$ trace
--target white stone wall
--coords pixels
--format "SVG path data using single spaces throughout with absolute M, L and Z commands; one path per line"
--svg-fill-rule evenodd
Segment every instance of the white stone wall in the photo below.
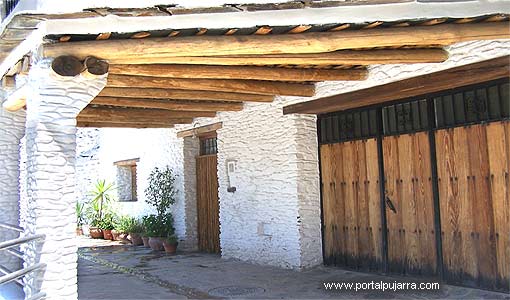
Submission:
M 29 77 L 30 93 L 27 98 L 26 137 L 26 193 L 22 194 L 27 198 L 21 201 L 25 204 L 21 221 L 27 235 L 44 234 L 45 238 L 43 242 L 23 245 L 22 250 L 24 254 L 24 266 L 30 266 L 40 262 L 47 264 L 43 271 L 31 273 L 23 279 L 26 284 L 24 290 L 28 298 L 40 290 L 47 294 L 47 299 L 77 299 L 77 247 L 74 239 L 76 226 L 75 207 L 76 199 L 75 194 L 76 126 L 76 115 L 106 86 L 106 76 L 92 79 L 79 76 L 62 78 L 53 74 L 50 68 L 51 60 L 42 60 L 33 65 Z

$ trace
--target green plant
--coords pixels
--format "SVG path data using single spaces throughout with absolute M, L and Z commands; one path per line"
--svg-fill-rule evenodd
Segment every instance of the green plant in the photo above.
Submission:
M 93 209 L 97 214 L 97 219 L 102 219 L 103 215 L 103 211 L 106 210 L 112 199 L 111 193 L 114 189 L 113 183 L 106 183 L 106 180 L 98 180 L 94 188 L 91 192 L 91 196 L 94 197 L 91 202 Z
M 110 213 L 105 213 L 102 218 L 99 222 L 98 226 L 100 229 L 107 230 L 113 230 L 115 227 L 115 218 L 114 214 Z
M 144 235 L 150 237 L 166 237 L 174 234 L 173 219 L 172 215 L 169 213 L 159 215 L 154 215 L 154 214 L 147 216 L 143 217 L 143 224 L 145 229 L 144 231 Z
M 168 244 L 173 245 L 177 245 L 178 243 L 178 239 L 176 235 L 175 234 L 171 234 L 173 235 L 168 236 L 167 240 L 166 240 Z
M 77 227 L 81 227 L 83 224 L 85 220 L 85 208 L 84 210 L 85 205 L 86 204 L 82 203 L 77 202 L 75 207 L 76 213 L 76 217 Z
M 132 218 L 132 221 L 131 221 L 127 232 L 130 233 L 135 233 L 140 234 L 144 232 L 145 230 L 144 226 L 141 220 L 136 218 Z
M 145 190 L 146 198 L 147 196 L 146 202 L 151 205 L 155 207 L 157 214 L 161 216 L 165 214 L 171 205 L 175 203 L 175 195 L 177 191 L 174 186 L 175 178 L 169 166 L 164 167 L 166 168 L 161 169 L 157 167 L 153 169 L 148 179 L 149 181 L 149 185 Z
M 123 233 L 127 233 L 130 231 L 128 231 L 131 225 L 131 224 L 134 220 L 135 219 L 129 216 L 121 216 L 116 219 L 114 224 L 115 230 L 116 230 Z

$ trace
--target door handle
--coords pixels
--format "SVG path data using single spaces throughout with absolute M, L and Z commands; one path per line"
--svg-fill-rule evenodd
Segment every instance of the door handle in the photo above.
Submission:
M 395 207 L 392 202 L 388 196 L 386 196 L 385 199 L 386 204 L 388 208 L 396 214 L 397 212 Z

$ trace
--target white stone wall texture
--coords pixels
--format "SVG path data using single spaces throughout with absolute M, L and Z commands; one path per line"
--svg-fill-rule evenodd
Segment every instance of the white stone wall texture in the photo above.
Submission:
M 64 78 L 53 74 L 50 67 L 51 60 L 41 60 L 31 67 L 29 81 L 31 93 L 27 98 L 26 139 L 26 200 L 21 201 L 27 206 L 22 219 L 26 234 L 45 234 L 45 240 L 40 243 L 32 243 L 23 247 L 25 267 L 43 261 L 46 265 L 44 272 L 35 272 L 25 277 L 25 294 L 29 297 L 40 290 L 47 294 L 47 299 L 77 299 L 77 247 L 75 241 L 75 232 L 76 226 L 75 207 L 76 199 L 75 195 L 76 125 L 76 115 L 106 86 L 106 76 L 91 79 L 80 76 Z
M 20 141 L 23 137 L 25 132 L 25 114 L 23 110 L 12 114 L 0 108 L 0 205 L 1 209 L 0 218 L 0 222 L 6 223 L 14 225 L 19 225 L 20 209 L 20 188 L 19 184 L 20 172 Z M 17 270 L 21 268 L 20 260 L 13 256 L 4 252 L 0 254 L 0 264 L 11 270 Z M 18 237 L 20 233 L 8 229 L 0 228 L 0 241 L 4 241 Z

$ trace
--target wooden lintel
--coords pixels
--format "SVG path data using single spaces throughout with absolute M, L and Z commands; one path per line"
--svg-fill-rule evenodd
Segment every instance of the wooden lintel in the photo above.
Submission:
M 222 122 L 218 122 L 218 123 L 211 124 L 203 126 L 177 132 L 177 137 L 181 138 L 193 136 L 200 136 L 217 130 L 222 128 Z
M 133 123 L 135 122 L 127 123 L 104 122 L 96 122 L 78 121 L 77 123 L 77 127 L 100 128 L 173 128 L 174 126 L 173 124 L 153 123 Z
M 137 158 L 134 158 L 136 159 L 130 159 L 117 161 L 113 163 L 114 165 L 119 166 L 131 166 L 136 165 L 139 161 L 141 159 Z
M 389 64 L 435 63 L 444 62 L 448 57 L 448 52 L 442 49 L 392 49 L 390 50 L 342 50 L 333 52 L 321 53 L 297 54 L 278 54 L 244 55 L 206 56 L 201 56 L 175 57 L 171 56 L 163 57 L 142 57 L 120 58 L 111 60 L 111 63 L 118 64 L 175 64 L 198 65 L 253 66 L 276 65 L 314 65 L 318 66 L 331 65 L 356 65 Z
M 186 111 L 174 111 L 159 109 L 149 109 L 127 108 L 92 107 L 87 107 L 81 111 L 78 117 L 91 117 L 104 118 L 104 120 L 108 120 L 108 118 L 131 119 L 129 118 L 166 119 L 205 117 L 215 117 L 216 113 L 214 112 Z
M 271 67 L 243 66 L 225 66 L 203 65 L 192 65 L 152 64 L 140 65 L 133 64 L 129 65 L 111 65 L 109 73 L 124 75 L 177 78 L 198 79 L 244 79 L 257 80 L 280 81 L 289 81 L 304 82 L 308 81 L 359 80 L 364 80 L 368 73 L 366 69 L 335 70 L 317 69 L 298 69 Z
M 90 103 L 94 105 L 102 105 L 137 108 L 146 108 L 161 109 L 177 111 L 211 111 L 215 112 L 220 111 L 239 111 L 243 109 L 243 104 L 239 102 L 218 102 L 204 101 L 162 100 L 158 99 L 136 98 L 114 97 L 97 97 Z
M 141 76 L 119 75 L 111 74 L 108 78 L 108 87 L 129 87 L 152 88 L 169 88 L 193 90 L 222 91 L 220 92 L 238 92 L 243 91 L 247 93 L 269 95 L 303 96 L 306 97 L 313 96 L 315 92 L 315 86 L 311 84 L 272 82 L 253 80 L 238 80 L 210 79 L 192 79 L 170 78 Z
M 86 41 L 49 44 L 44 46 L 43 53 L 44 57 L 55 57 L 63 55 L 73 55 L 82 59 L 92 54 L 101 59 L 112 60 L 116 59 L 161 57 L 176 56 L 208 56 L 231 55 L 276 54 L 288 53 L 293 54 L 330 52 L 338 50 L 402 46 L 415 46 L 448 45 L 459 42 L 474 40 L 488 40 L 510 38 L 509 21 L 466 24 L 444 24 L 432 26 L 420 26 L 379 28 L 375 29 L 295 34 L 265 35 L 235 36 L 197 36 L 175 39 L 163 38 L 115 40 Z
M 303 113 L 312 114 L 319 114 L 338 111 L 377 104 L 385 102 L 418 96 L 455 88 L 506 77 L 510 77 L 510 56 L 503 56 L 497 58 L 461 66 L 420 76 L 360 90 L 290 105 L 283 108 L 283 114 Z
M 272 102 L 275 97 L 272 95 L 263 95 L 238 93 L 192 90 L 170 89 L 146 88 L 134 88 L 124 87 L 120 88 L 112 87 L 106 87 L 100 92 L 99 96 L 117 97 L 138 98 L 168 99 L 177 100 L 202 100 L 209 101 L 248 102 Z

